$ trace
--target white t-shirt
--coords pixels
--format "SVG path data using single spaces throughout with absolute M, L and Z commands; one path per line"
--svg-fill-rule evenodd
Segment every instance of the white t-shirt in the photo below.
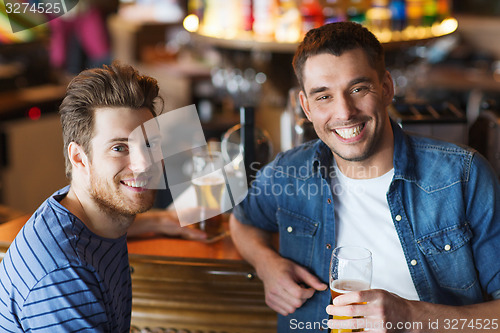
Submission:
M 342 174 L 334 162 L 336 176 L 332 180 L 332 187 L 334 195 L 337 246 L 350 245 L 362 246 L 372 251 L 373 271 L 371 289 L 384 289 L 409 300 L 420 300 L 414 286 L 397 232 L 393 223 L 386 195 L 394 174 L 394 169 L 379 177 L 368 179 L 351 179 Z

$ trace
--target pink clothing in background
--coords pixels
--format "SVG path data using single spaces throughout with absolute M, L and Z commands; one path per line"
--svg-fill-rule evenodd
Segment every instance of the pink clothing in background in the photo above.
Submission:
M 61 68 L 66 64 L 66 60 L 68 44 L 71 36 L 74 35 L 79 41 L 83 50 L 90 59 L 100 59 L 105 57 L 109 54 L 110 50 L 106 24 L 103 17 L 96 8 L 92 7 L 89 10 L 68 19 L 59 17 L 50 21 L 51 32 L 50 51 L 51 64 L 56 67 Z

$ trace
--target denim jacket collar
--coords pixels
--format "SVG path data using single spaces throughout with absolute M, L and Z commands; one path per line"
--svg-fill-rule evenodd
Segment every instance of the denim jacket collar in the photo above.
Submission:
M 409 137 L 405 134 L 399 125 L 392 120 L 391 121 L 391 125 L 393 130 L 394 140 L 393 167 L 394 165 L 394 179 L 401 179 L 409 181 L 414 181 L 416 178 L 414 166 L 414 157 L 412 153 L 411 147 L 408 141 Z
M 316 144 L 315 142 L 316 148 L 315 152 L 312 163 L 311 175 L 319 171 L 321 174 L 322 178 L 326 179 L 330 178 L 328 176 L 332 170 L 333 166 L 333 154 L 329 147 L 321 140 L 317 140 Z

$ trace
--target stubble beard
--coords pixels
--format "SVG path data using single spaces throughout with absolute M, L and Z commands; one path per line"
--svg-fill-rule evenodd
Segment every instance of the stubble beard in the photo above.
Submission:
M 91 197 L 98 207 L 106 214 L 110 216 L 129 218 L 133 217 L 138 214 L 151 209 L 154 203 L 155 191 L 151 190 L 141 193 L 134 194 L 137 196 L 137 200 L 141 204 L 130 203 L 128 204 L 129 199 L 124 194 L 120 192 L 120 182 L 113 179 L 112 183 L 108 183 L 103 179 L 97 176 L 95 172 L 92 172 L 91 177 L 91 184 L 90 193 Z

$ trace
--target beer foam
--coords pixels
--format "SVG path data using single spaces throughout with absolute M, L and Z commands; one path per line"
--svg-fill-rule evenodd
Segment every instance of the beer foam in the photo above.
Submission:
M 359 280 L 335 280 L 330 282 L 330 289 L 336 292 L 341 294 L 346 293 L 352 291 L 357 291 L 370 289 L 370 285 L 367 282 Z
M 212 186 L 224 184 L 224 179 L 221 174 L 220 176 L 216 175 L 206 175 L 208 176 L 204 176 L 197 178 L 192 179 L 192 183 L 195 185 L 202 186 Z

